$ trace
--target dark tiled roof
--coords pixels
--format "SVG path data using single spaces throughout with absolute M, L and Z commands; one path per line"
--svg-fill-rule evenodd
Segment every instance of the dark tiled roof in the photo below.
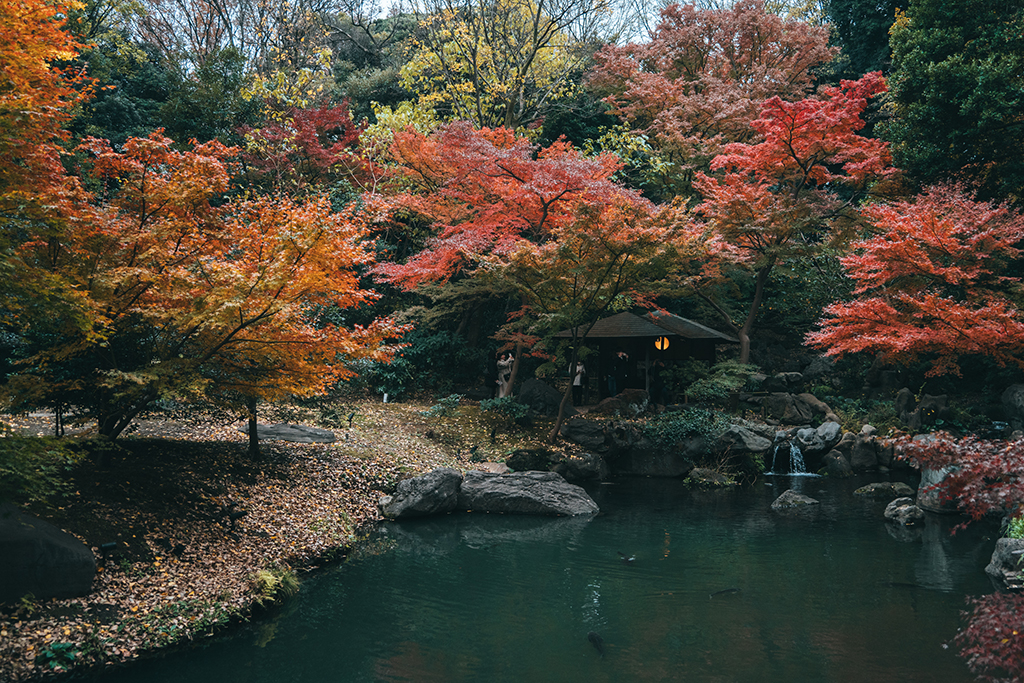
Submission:
M 660 311 L 640 316 L 627 312 L 621 313 L 599 320 L 587 334 L 587 339 L 642 337 L 678 336 L 690 339 L 711 339 L 723 342 L 739 343 L 736 339 L 690 320 Z M 571 330 L 566 330 L 558 333 L 556 337 L 571 337 Z
M 662 311 L 652 311 L 643 316 L 661 328 L 685 338 L 694 339 L 712 339 L 732 343 L 739 343 L 737 339 L 688 319 Z

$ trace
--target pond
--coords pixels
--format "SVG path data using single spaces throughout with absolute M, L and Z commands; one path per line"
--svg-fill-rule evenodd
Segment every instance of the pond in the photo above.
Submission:
M 955 635 L 965 596 L 993 590 L 983 571 L 994 545 L 992 528 L 974 527 L 951 537 L 956 518 L 930 516 L 922 529 L 900 534 L 883 523 L 884 502 L 855 498 L 851 491 L 870 480 L 775 476 L 736 491 L 690 491 L 674 480 L 628 479 L 587 487 L 603 511 L 593 519 L 457 514 L 439 518 L 387 524 L 345 562 L 307 578 L 299 594 L 276 615 L 190 649 L 136 665 L 104 677 L 110 681 L 217 683 L 312 681 L 505 682 L 727 681 L 731 682 L 856 681 L 972 681 L 964 663 L 942 645 Z M 782 515 L 768 511 L 771 501 L 789 487 L 822 501 L 809 513 Z

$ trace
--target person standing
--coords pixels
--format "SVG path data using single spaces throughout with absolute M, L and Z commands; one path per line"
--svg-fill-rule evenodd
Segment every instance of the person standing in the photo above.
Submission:
M 586 371 L 584 363 L 579 359 L 576 364 L 572 385 L 573 399 L 573 405 L 578 406 L 582 405 L 586 380 Z
M 514 361 L 514 355 L 505 353 L 501 357 L 497 362 L 497 369 L 498 377 L 497 381 L 498 387 L 498 398 L 503 398 L 510 394 L 508 383 L 511 376 L 512 368 Z

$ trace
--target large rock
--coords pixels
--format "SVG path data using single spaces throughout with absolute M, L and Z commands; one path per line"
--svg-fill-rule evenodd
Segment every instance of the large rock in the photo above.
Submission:
M 497 475 L 480 472 L 468 472 L 463 480 L 458 499 L 458 508 L 475 511 L 516 514 L 553 515 L 580 515 L 597 513 L 600 509 L 581 487 L 569 483 L 559 474 L 552 472 L 526 472 Z
M 921 472 L 921 479 L 917 494 L 917 505 L 924 510 L 935 513 L 956 513 L 959 508 L 957 501 L 944 495 L 942 483 L 951 471 L 949 468 L 937 469 L 923 468 Z
M 461 473 L 451 468 L 439 468 L 420 476 L 400 481 L 393 495 L 385 496 L 380 499 L 379 506 L 382 514 L 388 519 L 402 519 L 447 513 L 455 509 L 458 501 L 459 490 L 463 477 Z
M 541 380 L 534 378 L 524 382 L 516 397 L 517 401 L 529 407 L 532 412 L 538 415 L 553 417 L 557 415 L 562 398 L 562 393 L 555 389 Z M 576 415 L 576 411 L 571 405 L 567 405 L 565 414 L 566 418 Z
M 765 454 L 772 446 L 772 441 L 741 425 L 733 424 L 722 434 L 718 437 L 713 447 L 714 452 L 720 454 Z
M 854 491 L 854 495 L 870 498 L 888 499 L 909 497 L 914 495 L 914 491 L 908 484 L 901 482 L 875 482 L 859 488 Z
M 823 455 L 833 448 L 842 439 L 842 428 L 838 423 L 831 421 L 826 421 L 816 428 L 810 427 L 798 430 L 796 434 L 797 443 L 805 456 L 816 457 Z
M 855 472 L 865 472 L 877 469 L 879 462 L 879 449 L 876 437 L 868 433 L 862 433 L 855 435 L 849 454 L 849 458 L 851 466 Z
M 925 516 L 924 512 L 914 503 L 914 499 L 910 497 L 901 497 L 893 500 L 888 504 L 884 512 L 884 518 L 889 521 L 905 526 L 913 526 L 923 521 Z
M 985 572 L 999 582 L 1006 588 L 1020 589 L 1024 585 L 1024 577 L 1022 573 L 1021 558 L 1024 554 L 1024 539 L 999 538 L 989 564 L 985 567 Z
M 768 392 L 787 393 L 798 391 L 802 386 L 804 382 L 804 378 L 802 374 L 798 372 L 783 372 L 772 376 L 766 377 L 761 384 L 761 389 Z
M 1006 418 L 1010 425 L 1011 429 L 1016 430 L 1024 429 L 1024 384 L 1012 384 L 1003 393 L 1001 397 L 1001 402 L 1005 412 Z
M 650 398 L 647 391 L 638 389 L 625 389 L 614 397 L 606 398 L 590 410 L 590 414 L 629 417 L 636 417 L 647 411 L 650 406 Z
M 781 494 L 771 505 L 771 508 L 776 511 L 789 509 L 800 508 L 820 504 L 818 500 L 814 499 L 790 489 Z
M 562 475 L 570 484 L 584 481 L 608 479 L 609 473 L 608 466 L 600 455 L 589 453 L 568 456 L 545 449 L 521 449 L 514 452 L 506 461 L 508 468 L 516 472 L 535 471 L 552 471 Z
M 581 417 L 575 417 L 564 421 L 559 433 L 566 439 L 587 449 L 602 452 L 608 450 L 607 437 L 608 422 L 592 420 Z
M 92 550 L 79 540 L 50 523 L 23 512 L 11 504 L 0 504 L 0 593 L 0 602 L 11 603 L 31 593 L 36 599 L 67 598 L 89 594 L 96 569 L 96 561 Z
M 823 468 L 828 476 L 836 478 L 846 478 L 853 475 L 853 471 L 846 457 L 839 451 L 833 449 L 822 458 Z
M 604 458 L 599 455 L 591 453 L 583 453 L 575 455 L 569 455 L 556 464 L 552 471 L 556 472 L 564 477 L 568 482 L 573 483 L 588 481 L 602 481 L 608 479 L 610 475 L 610 470 Z

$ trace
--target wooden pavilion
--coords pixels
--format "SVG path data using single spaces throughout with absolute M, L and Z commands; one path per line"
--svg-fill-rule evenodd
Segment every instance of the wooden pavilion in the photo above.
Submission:
M 624 312 L 599 320 L 587 334 L 585 343 L 592 348 L 595 343 L 599 349 L 596 367 L 592 360 L 586 365 L 591 387 L 596 377 L 599 399 L 608 396 L 607 376 L 618 366 L 625 377 L 619 379 L 617 389 L 636 388 L 650 391 L 656 365 L 669 365 L 674 361 L 693 359 L 715 362 L 717 344 L 739 344 L 737 339 L 688 319 L 662 311 L 652 311 L 642 315 Z M 619 365 L 614 361 L 621 351 L 629 358 Z M 572 330 L 564 330 L 555 336 L 561 338 L 571 338 Z

